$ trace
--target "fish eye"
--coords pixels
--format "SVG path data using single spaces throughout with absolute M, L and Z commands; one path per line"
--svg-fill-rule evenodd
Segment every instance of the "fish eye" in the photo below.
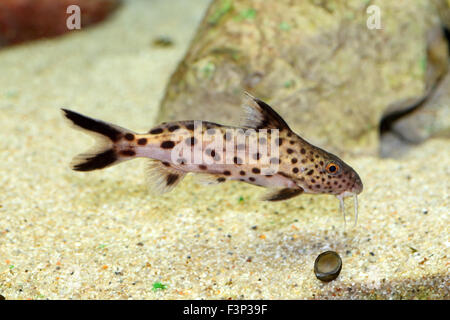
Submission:
M 334 174 L 338 173 L 340 168 L 339 165 L 333 162 L 329 162 L 331 163 L 328 163 L 326 167 L 326 171 L 330 174 Z

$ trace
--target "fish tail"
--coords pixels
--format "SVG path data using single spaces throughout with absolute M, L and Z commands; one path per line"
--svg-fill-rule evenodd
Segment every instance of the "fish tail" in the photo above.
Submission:
M 96 137 L 98 141 L 94 148 L 84 153 L 80 154 L 73 159 L 71 165 L 72 169 L 78 171 L 89 171 L 101 169 L 117 164 L 122 161 L 130 158 L 132 150 L 127 150 L 128 154 L 120 150 L 118 142 L 121 141 L 121 146 L 127 139 L 127 135 L 135 135 L 130 131 L 115 125 L 85 116 L 76 112 L 66 109 L 62 109 L 65 117 L 77 128 Z M 121 155 L 121 152 L 129 157 Z

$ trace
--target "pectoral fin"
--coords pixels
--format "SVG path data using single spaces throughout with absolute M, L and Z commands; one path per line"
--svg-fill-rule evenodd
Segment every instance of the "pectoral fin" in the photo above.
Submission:
M 288 188 L 282 188 L 284 189 L 279 189 L 273 190 L 269 192 L 261 197 L 261 200 L 270 201 L 278 201 L 290 199 L 303 193 L 303 189 L 299 188 L 300 189 Z

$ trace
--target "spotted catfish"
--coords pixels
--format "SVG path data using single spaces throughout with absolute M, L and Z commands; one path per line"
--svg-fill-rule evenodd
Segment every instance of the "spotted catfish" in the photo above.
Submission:
M 181 121 L 161 124 L 153 128 L 146 134 L 139 134 L 115 125 L 91 118 L 69 110 L 63 109 L 65 115 L 75 126 L 99 137 L 100 143 L 94 149 L 73 159 L 72 168 L 78 171 L 88 171 L 102 169 L 118 163 L 138 157 L 150 158 L 149 173 L 151 183 L 161 192 L 167 192 L 177 185 L 187 173 L 193 173 L 208 183 L 222 183 L 228 180 L 236 180 L 272 189 L 263 196 L 263 200 L 274 201 L 285 200 L 304 193 L 313 194 L 333 194 L 340 200 L 341 210 L 345 213 L 343 198 L 353 194 L 355 202 L 355 224 L 357 216 L 357 196 L 363 189 L 361 179 L 353 169 L 336 156 L 309 143 L 292 131 L 284 120 L 266 103 L 247 94 L 244 106 L 245 115 L 243 124 L 239 127 L 231 127 L 210 122 L 194 121 Z

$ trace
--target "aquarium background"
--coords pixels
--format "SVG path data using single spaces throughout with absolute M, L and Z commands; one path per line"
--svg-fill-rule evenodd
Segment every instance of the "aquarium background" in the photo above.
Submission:
M 81 30 L 64 30 L 67 12 L 50 11 L 52 0 L 41 1 L 48 7 L 17 7 L 17 2 L 5 0 L 0 6 L 0 293 L 7 299 L 449 299 L 449 159 L 449 107 L 448 46 L 443 27 L 450 25 L 449 1 L 354 1 L 170 0 L 91 1 L 89 7 L 81 1 L 83 24 Z M 70 159 L 93 143 L 91 138 L 69 127 L 59 111 L 63 107 L 143 133 L 164 120 L 198 119 L 237 125 L 244 90 L 268 101 L 304 139 L 338 154 L 358 172 L 365 186 L 359 198 L 359 225 L 344 224 L 336 197 L 328 195 L 303 195 L 284 202 L 268 203 L 258 199 L 266 190 L 236 181 L 206 188 L 189 175 L 171 192 L 160 196 L 150 192 L 145 178 L 146 159 L 138 159 L 100 171 L 81 173 L 70 170 Z M 336 280 L 323 284 L 312 272 L 315 258 L 326 249 L 338 252 L 342 259 L 342 271 Z M 367 23 L 375 11 L 366 11 L 372 4 L 381 8 L 381 29 L 370 29 Z M 346 204 L 351 213 L 351 199 Z

